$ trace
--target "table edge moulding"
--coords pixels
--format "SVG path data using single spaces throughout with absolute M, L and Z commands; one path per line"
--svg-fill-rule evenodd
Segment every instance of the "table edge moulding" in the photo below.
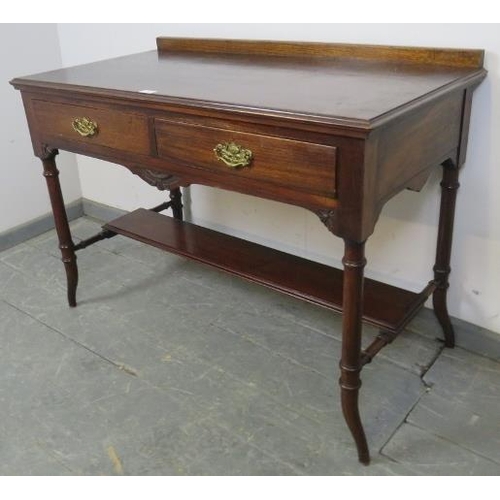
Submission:
M 21 92 L 35 155 L 42 161 L 66 274 L 69 306 L 75 307 L 78 276 L 76 252 L 98 241 L 121 234 L 342 313 L 342 351 L 340 363 L 341 403 L 344 417 L 354 439 L 360 462 L 369 464 L 370 455 L 358 407 L 361 368 L 400 333 L 431 295 L 446 347 L 454 347 L 454 334 L 446 304 L 458 173 L 465 160 L 473 91 L 486 76 L 483 50 L 426 48 L 318 43 L 176 38 L 158 37 L 156 50 L 15 79 L 10 83 Z M 193 184 L 211 186 L 291 204 L 313 211 L 331 233 L 345 240 L 343 271 L 183 221 L 181 188 Z M 421 190 L 433 169 L 441 164 L 443 171 L 441 200 L 434 276 L 419 294 L 364 278 L 365 246 L 385 203 L 403 189 Z M 75 245 L 70 232 L 55 161 L 59 149 L 120 164 L 156 188 L 169 191 L 168 201 L 149 210 L 140 208 L 104 225 L 101 232 Z M 362 320 L 379 328 L 381 333 L 367 348 L 361 349 Z M 159 213 L 172 208 L 172 218 Z

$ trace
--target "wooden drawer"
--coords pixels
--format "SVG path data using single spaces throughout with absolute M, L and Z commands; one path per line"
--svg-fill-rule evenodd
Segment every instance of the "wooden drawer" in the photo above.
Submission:
M 157 148 L 159 157 L 183 163 L 188 166 L 206 169 L 229 176 L 233 175 L 241 177 L 322 194 L 332 197 L 335 196 L 336 147 L 251 133 L 237 132 L 217 128 L 162 119 L 156 119 L 155 125 Z M 214 150 L 218 144 L 234 143 L 251 152 L 252 156 L 249 166 L 230 167 L 218 158 Z
M 150 153 L 150 143 L 148 129 L 148 121 L 145 115 L 122 111 L 102 106 L 82 105 L 84 106 L 33 100 L 33 107 L 37 128 L 44 138 L 54 141 L 54 145 L 58 147 L 58 141 L 63 140 L 65 145 L 69 142 L 79 146 L 91 145 L 96 146 L 101 146 L 118 150 L 146 155 Z M 97 124 L 96 131 L 90 135 L 84 136 L 74 129 L 73 121 L 85 118 Z

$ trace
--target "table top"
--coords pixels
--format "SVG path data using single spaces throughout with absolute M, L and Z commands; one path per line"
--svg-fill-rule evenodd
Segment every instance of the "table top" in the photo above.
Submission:
M 171 102 L 182 104 L 289 117 L 368 128 L 379 124 L 387 117 L 423 99 L 464 86 L 469 79 L 483 79 L 485 72 L 482 68 L 483 52 L 478 50 L 428 49 L 398 48 L 356 45 L 255 42 L 243 42 L 230 45 L 228 51 L 228 41 L 196 41 L 158 38 L 158 49 L 140 53 L 15 79 L 12 83 L 17 87 L 30 86 L 77 91 L 98 95 L 117 95 L 134 99 Z M 391 49 L 397 50 L 396 56 L 391 56 Z

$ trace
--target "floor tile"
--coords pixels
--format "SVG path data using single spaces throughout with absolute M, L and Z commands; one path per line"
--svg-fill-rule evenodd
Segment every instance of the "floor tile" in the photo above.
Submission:
M 416 426 L 430 430 L 431 432 L 500 464 L 500 364 L 460 349 L 445 351 L 426 376 L 424 380 L 432 386 L 429 391 L 410 414 L 407 420 Z
M 410 468 L 420 475 L 431 475 L 442 476 L 447 475 L 458 476 L 481 475 L 500 475 L 500 465 L 467 450 L 445 439 L 438 437 L 431 433 L 408 424 L 404 424 L 397 432 L 383 451 L 384 455 Z
M 342 316 L 238 278 L 119 236 L 103 241 L 78 253 L 80 276 L 76 308 L 67 307 L 65 275 L 54 230 L 0 253 L 0 474 L 25 475 L 328 475 L 500 474 L 499 363 L 460 349 L 442 349 L 440 329 L 431 311 L 422 311 L 399 338 L 363 369 L 360 408 L 372 454 L 370 467 L 361 466 L 340 409 L 338 379 Z M 71 222 L 75 242 L 99 232 L 101 223 L 87 217 Z M 366 326 L 362 343 L 366 346 L 378 331 Z

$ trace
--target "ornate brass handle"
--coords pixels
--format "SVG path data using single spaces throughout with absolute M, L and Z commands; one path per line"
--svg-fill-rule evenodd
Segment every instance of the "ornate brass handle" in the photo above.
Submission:
M 253 157 L 252 151 L 241 146 L 233 142 L 218 143 L 214 150 L 216 158 L 221 161 L 231 168 L 244 167 L 250 165 Z
M 81 135 L 85 137 L 91 137 L 97 134 L 98 130 L 98 126 L 96 122 L 88 118 L 84 117 L 81 117 L 73 119 L 72 124 L 73 129 Z

